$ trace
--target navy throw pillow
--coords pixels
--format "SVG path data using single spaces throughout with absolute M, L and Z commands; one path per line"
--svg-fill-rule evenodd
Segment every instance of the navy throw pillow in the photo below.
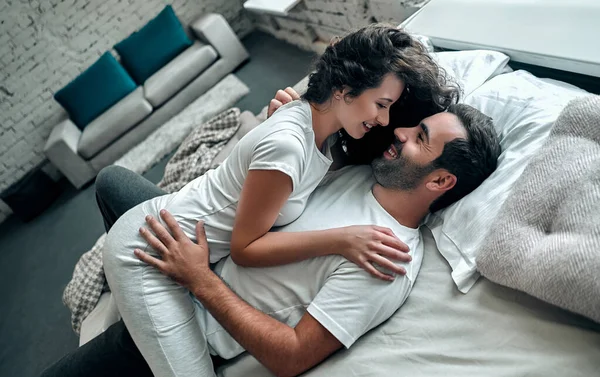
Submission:
M 172 7 L 168 4 L 155 18 L 150 21 L 142 28 L 114 46 L 121 58 L 121 62 L 137 83 L 141 85 L 153 74 L 164 66 L 185 49 L 192 45 L 192 41 L 187 36 L 179 20 L 175 14 Z
M 64 87 L 55 93 L 54 97 L 68 113 L 72 121 L 82 130 L 94 119 L 120 100 L 136 89 L 137 85 L 125 70 L 109 52 L 105 52 L 100 58 L 85 71 Z

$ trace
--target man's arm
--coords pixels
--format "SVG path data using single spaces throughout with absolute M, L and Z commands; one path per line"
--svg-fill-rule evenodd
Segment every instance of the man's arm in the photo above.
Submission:
M 310 314 L 305 313 L 296 327 L 292 328 L 280 322 L 252 307 L 242 300 L 224 284 L 218 276 L 211 272 L 198 281 L 193 293 L 218 322 L 227 330 L 240 345 L 277 376 L 295 376 L 318 364 L 342 346 L 338 340 L 316 320 Z
M 275 96 L 270 102 L 268 106 L 267 117 L 268 118 L 278 109 L 282 106 L 292 101 L 300 99 L 300 95 L 291 87 L 287 87 L 286 89 L 282 90 L 281 89 L 277 91 Z
M 241 299 L 216 275 L 209 268 L 209 254 L 203 225 L 200 221 L 196 228 L 198 244 L 192 242 L 183 232 L 173 217 L 166 211 L 161 211 L 161 216 L 171 231 L 171 234 L 155 219 L 149 216 L 146 219 L 154 234 L 144 228 L 140 229 L 141 234 L 160 255 L 162 259 L 155 258 L 136 248 L 135 253 L 138 258 L 156 268 L 190 290 L 213 316 L 245 350 L 254 356 L 266 367 L 278 376 L 294 376 L 318 364 L 343 345 L 334 336 L 307 312 L 294 329 L 255 309 Z

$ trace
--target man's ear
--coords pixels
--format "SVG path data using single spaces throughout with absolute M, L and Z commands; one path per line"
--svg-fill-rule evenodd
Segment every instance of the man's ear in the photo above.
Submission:
M 441 170 L 436 171 L 426 185 L 429 190 L 435 192 L 443 193 L 451 189 L 455 186 L 457 181 L 457 177 L 453 174 L 445 170 L 439 169 Z

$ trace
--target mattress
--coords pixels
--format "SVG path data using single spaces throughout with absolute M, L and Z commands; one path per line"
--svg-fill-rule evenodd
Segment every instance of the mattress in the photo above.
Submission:
M 524 293 L 495 284 L 484 278 L 479 279 L 467 295 L 460 293 L 453 282 L 448 265 L 439 252 L 429 231 L 424 229 L 424 258 L 418 279 L 407 301 L 389 320 L 360 339 L 351 349 L 338 352 L 323 363 L 304 375 L 313 377 L 322 376 L 335 377 L 364 376 L 473 376 L 482 377 L 549 376 L 587 377 L 600 375 L 600 325 L 536 299 Z M 244 354 L 218 370 L 218 375 L 224 377 L 272 376 L 269 372 L 250 355 Z

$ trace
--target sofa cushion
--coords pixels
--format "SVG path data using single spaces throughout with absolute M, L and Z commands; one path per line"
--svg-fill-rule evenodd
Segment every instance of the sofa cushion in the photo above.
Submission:
M 185 49 L 192 45 L 192 41 L 187 36 L 180 22 L 174 12 L 172 7 L 168 4 L 155 18 L 150 21 L 142 28 L 114 46 L 121 58 L 121 62 L 137 83 L 141 85 L 153 74 L 165 65 Z
M 161 105 L 178 92 L 214 62 L 217 58 L 217 54 L 212 46 L 196 42 L 172 60 L 157 72 L 147 79 L 144 85 L 144 93 L 147 100 L 156 108 Z
M 92 65 L 62 89 L 55 93 L 54 98 L 68 113 L 74 124 L 82 130 L 94 119 L 120 100 L 136 89 L 136 83 L 110 53 L 106 52 Z
M 79 154 L 86 159 L 90 159 L 128 130 L 145 118 L 152 112 L 152 106 L 146 100 L 143 95 L 143 88 L 140 87 L 120 101 L 88 125 L 82 133 L 77 149 Z

